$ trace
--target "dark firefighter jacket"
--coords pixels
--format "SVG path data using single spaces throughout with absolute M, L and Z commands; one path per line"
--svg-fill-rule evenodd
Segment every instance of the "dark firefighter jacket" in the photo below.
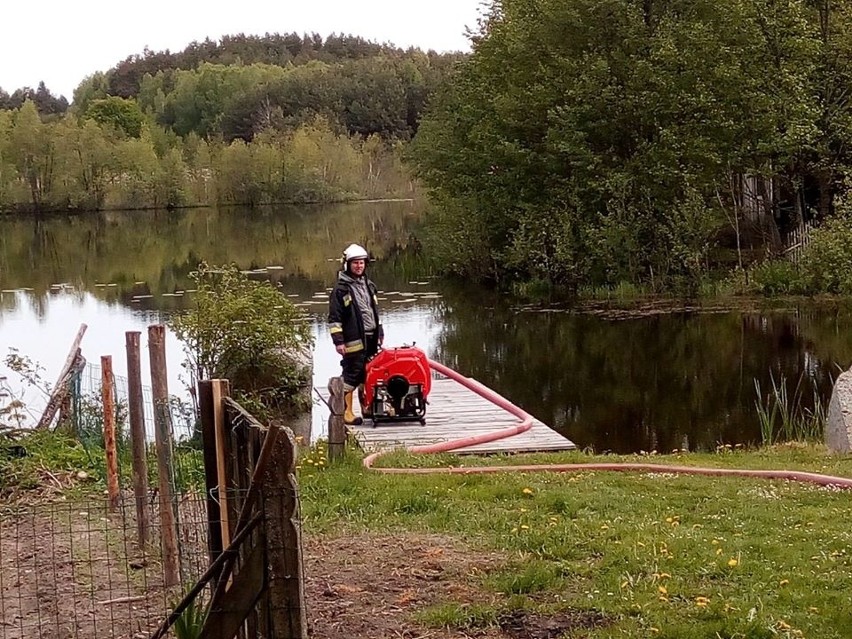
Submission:
M 366 346 L 362 315 L 354 293 L 351 289 L 353 280 L 347 273 L 341 273 L 330 296 L 329 307 L 329 330 L 335 346 L 344 344 L 346 354 L 356 353 L 364 350 Z M 365 277 L 371 306 L 376 318 L 377 334 L 380 344 L 383 337 L 383 329 L 380 322 L 377 301 L 377 289 L 374 283 Z

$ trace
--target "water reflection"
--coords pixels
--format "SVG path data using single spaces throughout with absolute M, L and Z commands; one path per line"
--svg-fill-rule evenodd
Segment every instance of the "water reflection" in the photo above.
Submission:
M 755 312 L 733 311 L 721 313 L 682 312 L 616 320 L 558 310 L 550 312 L 512 307 L 498 296 L 465 309 L 465 295 L 448 295 L 436 356 L 490 385 L 523 406 L 533 407 L 538 417 L 581 445 L 600 451 L 624 452 L 711 449 L 722 443 L 754 443 L 761 438 L 755 407 L 755 379 L 764 390 L 785 377 L 791 396 L 800 379 L 805 406 L 811 406 L 814 387 L 826 402 L 833 380 L 852 358 L 852 340 L 843 330 L 850 316 L 847 310 L 817 309 Z
M 13 345 L 46 366 L 51 382 L 80 321 L 91 325 L 83 346 L 89 359 L 112 353 L 117 371 L 123 370 L 124 330 L 140 330 L 190 303 L 192 292 L 188 274 L 201 259 L 213 263 L 234 262 L 257 278 L 268 278 L 311 316 L 315 338 L 315 383 L 323 384 L 340 369 L 324 324 L 326 290 L 334 281 L 338 251 L 352 241 L 364 244 L 380 259 L 370 269 L 381 289 L 388 344 L 418 343 L 433 357 L 493 387 L 584 447 L 617 452 L 712 448 L 721 443 L 746 443 L 758 440 L 754 379 L 765 389 L 783 375 L 793 387 L 801 377 L 828 399 L 832 377 L 852 361 L 852 339 L 845 330 L 850 311 L 804 304 L 781 311 L 684 312 L 618 319 L 571 312 L 567 309 L 529 309 L 504 296 L 492 294 L 468 284 L 433 280 L 416 239 L 420 208 L 412 203 L 364 203 L 355 205 L 254 211 L 232 210 L 196 210 L 173 213 L 112 213 L 83 217 L 0 220 L 0 290 L 0 341 L 0 356 Z M 179 388 L 182 353 L 170 335 L 170 386 Z

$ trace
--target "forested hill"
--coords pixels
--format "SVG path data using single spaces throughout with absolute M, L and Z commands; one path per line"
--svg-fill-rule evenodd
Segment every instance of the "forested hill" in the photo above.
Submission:
M 181 52 L 144 50 L 142 54 L 133 55 L 120 62 L 106 74 L 107 90 L 110 95 L 128 98 L 137 97 L 144 74 L 154 75 L 161 71 L 194 69 L 204 62 L 226 65 L 259 63 L 279 66 L 300 65 L 315 60 L 333 64 L 348 60 L 355 60 L 380 56 L 396 58 L 412 57 L 423 53 L 416 49 L 403 50 L 391 44 L 376 43 L 358 36 L 333 34 L 325 38 L 316 33 L 300 35 L 294 32 L 287 34 L 268 34 L 261 36 L 240 34 L 224 36 L 219 40 L 206 39 L 202 42 L 192 42 Z
M 376 133 L 385 139 L 409 139 L 415 134 L 429 97 L 466 53 L 440 53 L 373 42 L 357 36 L 333 34 L 327 37 L 292 33 L 255 36 L 240 34 L 194 42 L 179 52 L 145 50 L 120 62 L 106 72 L 96 72 L 81 81 L 74 93 L 72 109 L 79 116 L 90 115 L 90 107 L 127 110 L 127 104 L 116 106 L 115 99 L 128 101 L 158 124 L 181 136 L 193 133 L 205 138 L 216 137 L 228 142 L 235 139 L 250 141 L 259 130 L 291 130 L 320 116 L 342 132 L 365 137 Z M 22 87 L 10 95 L 0 88 L 0 109 L 18 109 L 26 99 L 34 103 L 42 117 L 65 113 L 69 106 L 65 98 L 56 98 L 42 82 L 37 90 Z M 114 101 L 105 107 L 103 100 Z
M 416 131 L 429 97 L 464 53 L 441 54 L 414 49 L 403 50 L 388 44 L 377 44 L 358 37 L 333 35 L 328 37 L 275 34 L 260 37 L 240 35 L 192 44 L 180 53 L 148 52 L 126 59 L 105 74 L 95 74 L 80 84 L 74 95 L 74 107 L 85 113 L 92 101 L 110 96 L 135 99 L 142 110 L 152 115 L 159 124 L 182 136 L 193 133 L 205 138 L 220 137 L 227 142 L 236 139 L 250 140 L 261 130 L 290 130 L 319 116 L 350 134 L 364 136 L 376 134 L 386 139 L 409 139 Z

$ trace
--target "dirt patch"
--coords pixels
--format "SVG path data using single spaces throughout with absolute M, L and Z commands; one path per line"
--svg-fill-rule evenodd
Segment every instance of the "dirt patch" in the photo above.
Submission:
M 555 639 L 566 636 L 571 636 L 576 631 L 589 630 L 610 625 L 611 620 L 601 613 L 596 611 L 571 611 L 548 616 L 533 614 L 523 611 L 514 611 L 500 617 L 498 621 L 500 627 L 507 636 L 513 639 Z
M 504 562 L 499 555 L 472 551 L 452 538 L 434 535 L 412 535 L 390 536 L 360 535 L 342 538 L 313 538 L 305 542 L 307 583 L 306 587 L 310 636 L 317 639 L 349 639 L 356 637 L 411 639 L 422 637 L 446 638 L 453 637 L 497 638 L 506 636 L 497 627 L 458 631 L 427 629 L 415 623 L 412 616 L 417 612 L 439 602 L 486 603 L 494 596 L 483 592 L 476 586 L 481 576 Z
M 168 595 L 163 588 L 159 570 L 146 559 L 135 557 L 126 540 L 124 529 L 115 515 L 107 513 L 103 506 L 57 504 L 32 510 L 6 509 L 0 519 L 0 639 L 55 639 L 99 637 L 147 637 L 150 630 L 161 619 Z
M 576 632 L 610 625 L 611 619 L 596 611 L 564 611 L 554 615 L 540 615 L 525 611 L 515 611 L 502 615 L 493 623 L 461 630 L 426 628 L 414 622 L 416 613 L 436 604 L 451 602 L 466 604 L 495 604 L 499 607 L 501 595 L 482 591 L 481 577 L 505 564 L 503 555 L 473 550 L 454 538 L 437 535 L 407 535 L 399 536 L 360 535 L 343 538 L 312 539 L 306 542 L 307 599 L 311 637 L 317 639 L 350 639 L 354 637 L 368 637 L 372 639 L 460 638 L 477 639 L 555 639 Z

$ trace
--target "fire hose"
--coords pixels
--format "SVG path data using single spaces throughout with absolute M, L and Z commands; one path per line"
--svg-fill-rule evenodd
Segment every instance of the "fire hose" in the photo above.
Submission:
M 391 450 L 385 450 L 372 453 L 363 459 L 364 467 L 383 473 L 404 474 L 477 474 L 511 472 L 570 472 L 603 471 L 686 474 L 710 476 L 730 476 L 784 480 L 810 483 L 841 489 L 852 489 L 852 478 L 840 477 L 802 471 L 778 470 L 731 469 L 641 463 L 588 463 L 460 467 L 400 468 L 390 467 L 374 467 L 374 461 Z M 461 384 L 475 393 L 517 417 L 521 421 L 515 425 L 490 432 L 426 445 L 411 446 L 404 449 L 408 452 L 418 454 L 429 454 L 447 452 L 511 437 L 529 430 L 532 426 L 532 416 L 492 390 L 473 379 L 464 376 L 444 365 L 429 359 L 429 365 L 433 370 Z

